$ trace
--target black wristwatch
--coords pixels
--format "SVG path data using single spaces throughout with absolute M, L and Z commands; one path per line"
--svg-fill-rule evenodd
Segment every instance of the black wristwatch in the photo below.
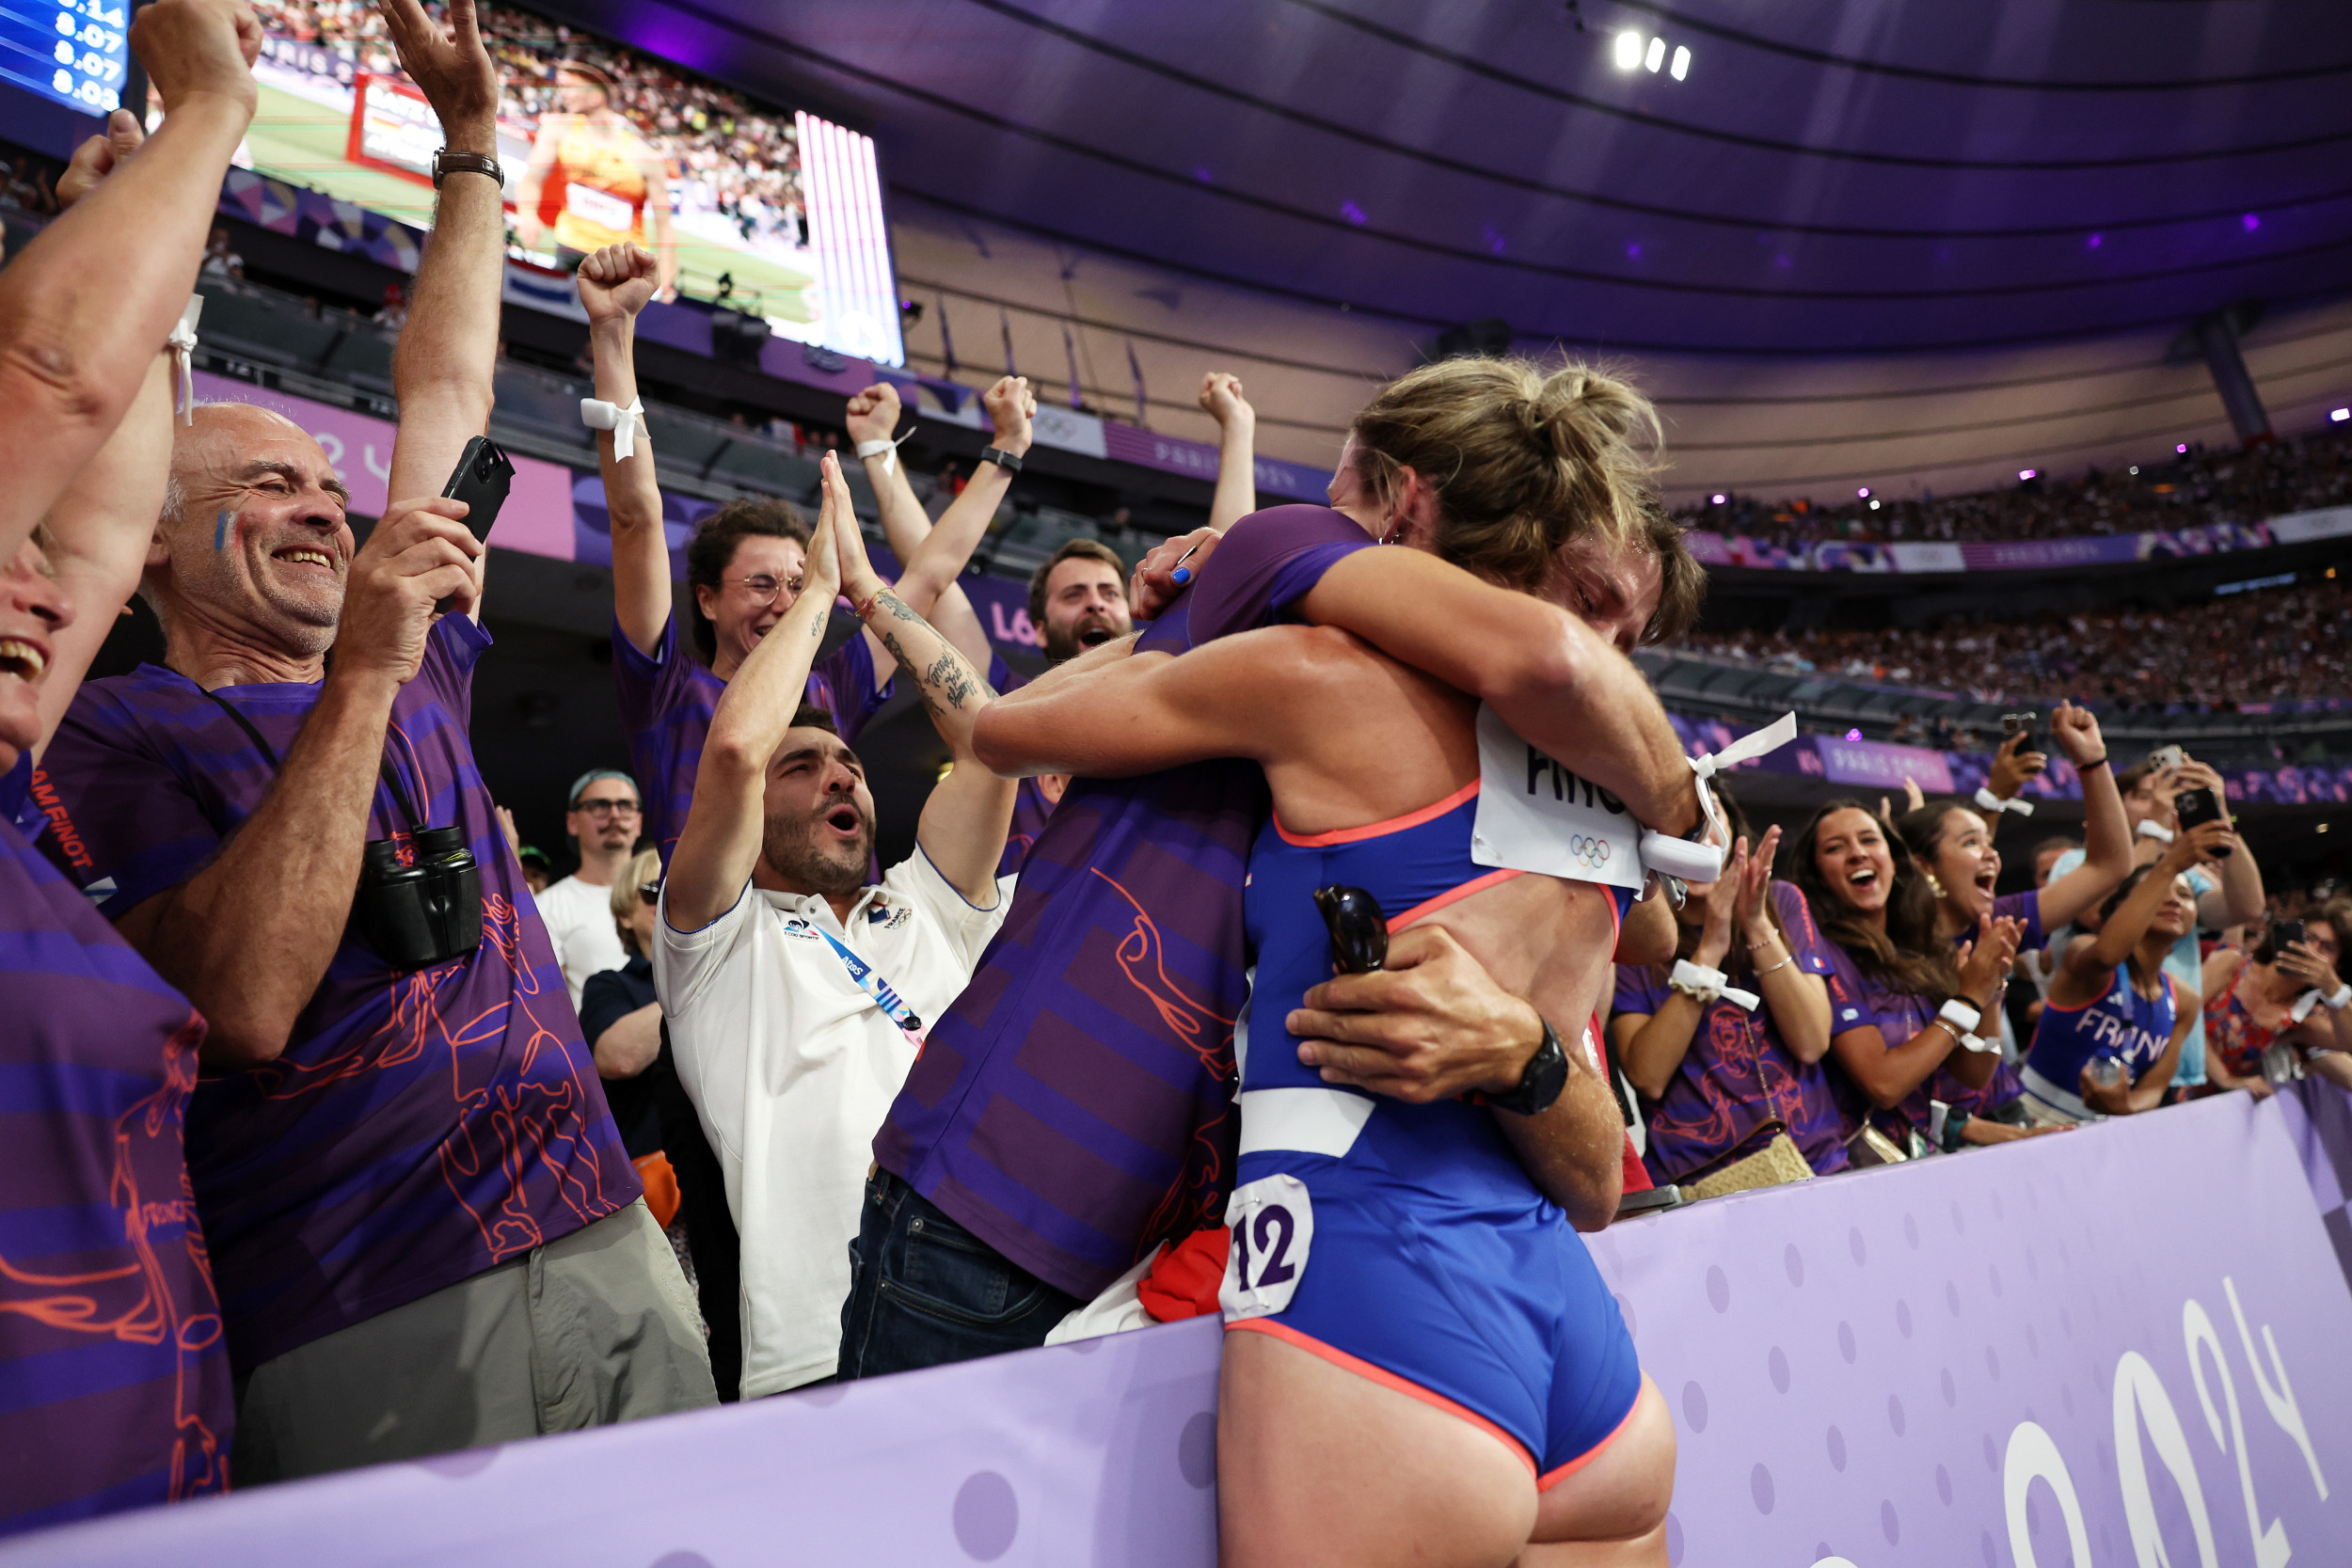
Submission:
M 992 446 L 983 450 L 977 461 L 996 464 L 1009 474 L 1018 474 L 1022 468 L 1022 458 L 997 447 Z
M 1550 1108 L 1564 1091 L 1568 1076 L 1568 1063 L 1559 1036 L 1548 1021 L 1543 1022 L 1543 1040 L 1528 1064 L 1516 1089 L 1505 1095 L 1480 1095 L 1479 1102 L 1523 1116 L 1534 1116 Z
M 446 174 L 453 172 L 471 172 L 485 175 L 502 187 L 503 182 L 502 168 L 494 157 L 476 153 L 453 151 L 445 147 L 435 150 L 431 166 L 432 181 L 436 190 L 439 189 Z

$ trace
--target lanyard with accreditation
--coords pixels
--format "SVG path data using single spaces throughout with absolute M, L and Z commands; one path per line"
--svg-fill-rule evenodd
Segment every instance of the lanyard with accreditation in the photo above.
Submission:
M 867 961 L 812 921 L 809 927 L 824 940 L 858 987 L 921 1053 L 926 1041 L 923 1021 Z

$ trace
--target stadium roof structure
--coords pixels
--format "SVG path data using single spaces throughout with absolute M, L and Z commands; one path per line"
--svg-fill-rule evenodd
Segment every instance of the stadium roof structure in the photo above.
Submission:
M 1045 0 L 903 0 L 884 8 L 736 0 L 547 0 L 547 7 L 782 102 L 823 102 L 875 129 L 897 197 L 1186 275 L 1432 328 L 1495 316 L 1527 339 L 1635 350 L 1809 355 L 1953 349 L 2153 329 L 2243 298 L 2287 304 L 2344 293 L 2352 275 L 2352 8 L 2339 0 L 1796 0 L 1767 8 L 1721 0 L 1188 0 L 1183 5 Z

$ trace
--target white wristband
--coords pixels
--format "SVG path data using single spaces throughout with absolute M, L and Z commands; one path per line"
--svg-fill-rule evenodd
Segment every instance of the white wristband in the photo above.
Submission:
M 2334 992 L 2321 997 L 2321 1003 L 2332 1011 L 2341 1011 L 2352 1006 L 2352 982 L 2342 982 Z
M 1700 965 L 1689 959 L 1681 959 L 1677 962 L 1669 980 L 1670 989 L 1681 991 L 1704 1005 L 1711 1004 L 1719 999 L 1726 1000 L 1749 1012 L 1754 1012 L 1762 1000 L 1758 994 L 1728 986 L 1725 974 L 1718 969 Z
M 641 434 L 649 434 L 644 423 L 641 396 L 625 407 L 610 402 L 584 397 L 580 402 L 580 416 L 583 425 L 594 430 L 612 433 L 615 461 L 626 461 L 633 455 L 636 436 Z
M 2027 816 L 2033 815 L 2034 805 L 2021 798 L 2005 800 L 1994 794 L 1988 786 L 1979 786 L 1975 793 L 1976 803 L 1983 810 L 1994 813 L 2010 812 Z
M 1745 736 L 1720 752 L 1688 758 L 1698 784 L 1698 795 L 1706 828 L 1711 831 L 1701 837 L 1721 836 L 1724 826 L 1711 792 L 1703 786 L 1716 772 L 1771 752 L 1796 737 L 1796 716 L 1792 710 L 1769 726 Z M 1645 828 L 1640 838 L 1640 855 L 1645 867 L 1688 881 L 1711 882 L 1721 876 L 1728 846 L 1677 838 Z
M 1947 1001 L 1938 1011 L 1937 1018 L 1951 1027 L 1960 1043 L 1970 1052 L 1984 1053 L 1998 1050 L 1997 1043 L 1981 1038 L 1976 1032 L 1982 1021 L 1982 1012 L 1960 998 L 1953 998 Z
M 883 472 L 887 475 L 895 474 L 897 448 L 913 436 L 915 426 L 910 425 L 906 433 L 889 440 L 871 440 L 858 443 L 853 451 L 860 460 L 877 456 L 884 456 Z
M 2137 831 L 2139 835 L 2169 844 L 2174 841 L 2175 832 L 2152 819 L 2143 819 L 2138 825 Z
M 195 401 L 192 356 L 198 343 L 197 326 L 204 303 L 203 294 L 193 293 L 167 340 L 167 348 L 172 353 L 178 385 L 175 393 L 175 410 L 185 424 L 192 424 Z

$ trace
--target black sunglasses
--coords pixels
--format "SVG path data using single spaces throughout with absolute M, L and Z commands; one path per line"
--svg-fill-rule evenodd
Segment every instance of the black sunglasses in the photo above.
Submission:
M 659 881 L 643 883 L 637 888 L 638 895 L 643 904 L 648 908 L 655 907 L 659 900 L 661 885 Z

